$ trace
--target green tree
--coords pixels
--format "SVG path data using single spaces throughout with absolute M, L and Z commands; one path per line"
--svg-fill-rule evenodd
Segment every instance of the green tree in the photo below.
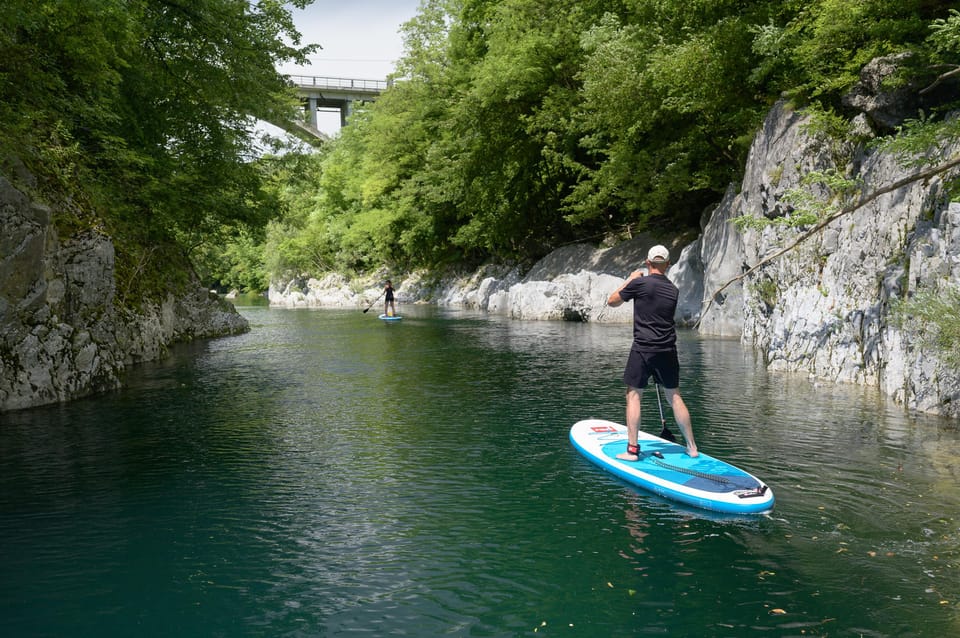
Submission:
M 949 80 L 957 62 L 955 16 L 942 1 L 912 0 L 897 4 L 872 0 L 855 5 L 837 0 L 693 0 L 554 1 L 540 0 L 424 0 L 416 17 L 404 25 L 405 51 L 390 87 L 376 103 L 358 113 L 313 166 L 315 181 L 270 191 L 286 213 L 271 225 L 268 243 L 276 268 L 362 270 L 382 265 L 400 267 L 474 264 L 488 258 L 532 260 L 562 243 L 652 230 L 671 233 L 697 229 L 701 215 L 740 177 L 750 142 L 771 104 L 787 93 L 799 104 L 813 104 L 845 126 L 841 97 L 853 85 L 864 62 L 874 55 L 912 50 L 916 61 L 897 82 Z
M 758 57 L 752 51 L 754 25 L 767 19 L 767 3 L 694 3 L 690 10 L 652 1 L 636 3 L 633 11 L 621 17 L 608 13 L 584 34 L 582 43 L 588 54 L 583 69 L 585 127 L 590 126 L 582 140 L 593 161 L 586 178 L 579 182 L 567 204 L 573 222 L 607 219 L 641 229 L 666 223 L 694 228 L 704 208 L 716 200 L 742 168 L 751 135 L 770 102 L 762 86 L 751 85 L 749 74 Z
M 62 227 L 102 225 L 115 239 L 122 299 L 133 299 L 141 287 L 161 288 L 174 279 L 166 275 L 172 259 L 184 270 L 184 256 L 206 241 L 212 241 L 245 225 L 263 225 L 276 205 L 262 187 L 262 177 L 253 163 L 255 119 L 290 114 L 294 103 L 284 78 L 275 71 L 276 62 L 304 59 L 315 47 L 301 45 L 288 10 L 279 0 L 61 0 L 46 2 L 9 0 L 0 18 L 0 124 L 6 132 L 2 144 L 4 162 L 16 158 L 37 176 L 41 197 L 69 199 L 70 219 L 57 219 Z M 289 4 L 302 7 L 310 0 L 295 0 Z M 5 173 L 16 174 L 8 163 Z

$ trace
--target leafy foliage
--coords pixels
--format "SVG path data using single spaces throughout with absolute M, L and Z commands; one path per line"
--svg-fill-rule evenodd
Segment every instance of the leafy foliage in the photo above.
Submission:
M 960 51 L 960 10 L 950 8 L 948 18 L 935 18 L 930 25 L 931 34 L 928 39 L 936 54 L 943 57 L 953 67 L 957 67 L 957 56 Z
M 291 114 L 292 101 L 273 63 L 307 55 L 280 0 L 63 0 L 53 3 L 11 0 L 0 18 L 0 121 L 7 132 L 1 156 L 21 155 L 49 192 L 73 189 L 71 226 L 94 225 L 83 210 L 108 210 L 102 226 L 123 239 L 121 257 L 131 275 L 144 272 L 162 244 L 195 257 L 200 271 L 221 284 L 263 286 L 262 269 L 274 274 L 476 264 L 486 259 L 531 260 L 569 241 L 612 238 L 640 231 L 671 234 L 697 228 L 703 212 L 739 177 L 754 132 L 772 103 L 785 95 L 817 115 L 817 124 L 830 140 L 848 134 L 842 97 L 874 56 L 911 51 L 916 62 L 894 81 L 946 82 L 960 66 L 960 13 L 947 1 L 827 0 L 427 0 L 403 29 L 405 49 L 389 88 L 374 104 L 358 111 L 338 137 L 319 153 L 253 159 L 252 119 Z M 820 174 L 820 199 L 793 195 L 794 214 L 782 223 L 811 224 L 850 193 L 842 175 Z M 921 114 L 908 128 L 914 142 L 955 133 L 941 112 Z M 839 166 L 846 148 L 835 146 Z
M 697 227 L 701 216 L 740 175 L 753 133 L 772 102 L 785 93 L 807 105 L 826 141 L 850 135 L 839 97 L 856 81 L 861 66 L 873 56 L 911 49 L 923 60 L 940 61 L 950 53 L 954 23 L 944 3 L 915 0 L 897 4 L 873 0 L 855 4 L 834 0 L 805 2 L 628 0 L 619 2 L 522 0 L 427 0 L 404 29 L 406 48 L 391 89 L 346 128 L 319 165 L 319 193 L 302 193 L 314 206 L 310 224 L 285 219 L 273 232 L 303 233 L 323 253 L 326 266 L 334 270 L 474 263 L 489 258 L 531 260 L 566 242 L 631 234 L 636 231 L 677 232 Z M 820 199 L 793 192 L 794 213 L 778 223 L 809 224 L 839 204 L 848 188 L 841 175 L 818 174 Z M 305 269 L 309 261 L 289 243 L 276 242 L 271 247 L 289 246 L 290 261 Z M 850 146 L 834 143 L 839 166 Z
M 37 196 L 66 204 L 54 207 L 70 218 L 57 220 L 63 227 L 101 227 L 115 238 L 121 299 L 136 299 L 144 290 L 161 294 L 168 283 L 177 279 L 164 273 L 187 268 L 185 256 L 205 242 L 215 242 L 245 226 L 261 226 L 275 211 L 275 203 L 263 189 L 260 170 L 248 160 L 254 155 L 253 118 L 288 112 L 292 105 L 284 78 L 274 70 L 276 61 L 304 59 L 314 47 L 302 47 L 288 11 L 279 0 L 59 0 L 55 2 L 9 0 L 0 14 L 0 127 L 6 132 L 0 143 L 4 174 L 15 175 L 18 161 L 37 177 Z
M 960 289 L 954 286 L 941 291 L 930 289 L 920 290 L 910 298 L 899 302 L 894 309 L 894 315 L 900 326 L 917 337 L 921 345 L 931 348 L 943 358 L 944 362 L 956 369 L 960 369 L 960 311 Z
M 199 277 L 210 287 L 226 292 L 236 290 L 243 292 L 258 292 L 266 290 L 269 286 L 269 278 L 264 261 L 263 244 L 262 238 L 248 231 L 242 230 L 221 246 L 205 244 L 195 251 L 193 261 Z

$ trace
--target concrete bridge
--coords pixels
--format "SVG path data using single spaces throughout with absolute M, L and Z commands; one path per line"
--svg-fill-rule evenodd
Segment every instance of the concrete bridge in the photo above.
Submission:
M 354 103 L 371 101 L 377 98 L 388 86 L 387 80 L 377 80 L 291 75 L 288 76 L 297 88 L 298 94 L 305 103 L 306 121 L 303 125 L 296 125 L 303 130 L 296 133 L 306 132 L 318 139 L 326 139 L 326 135 L 319 130 L 317 112 L 322 109 L 339 109 L 341 126 L 345 126 L 348 118 L 352 114 Z

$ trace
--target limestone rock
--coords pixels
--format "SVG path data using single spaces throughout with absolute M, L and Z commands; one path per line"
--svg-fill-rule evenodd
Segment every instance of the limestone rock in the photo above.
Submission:
M 706 334 L 735 335 L 762 351 L 770 369 L 806 372 L 817 378 L 878 386 L 908 408 L 959 416 L 957 371 L 949 369 L 932 354 L 915 349 L 916 336 L 903 334 L 891 317 L 894 303 L 920 286 L 936 286 L 943 282 L 960 282 L 956 256 L 958 252 L 956 205 L 949 206 L 942 179 L 913 183 L 878 198 L 834 222 L 790 252 L 728 287 L 701 317 L 700 330 Z M 801 231 L 777 226 L 740 232 L 731 227 L 730 220 L 741 215 L 771 217 L 787 189 L 799 185 L 803 174 L 814 167 L 853 171 L 851 177 L 863 180 L 865 193 L 908 176 L 909 172 L 893 156 L 859 148 L 847 167 L 834 167 L 826 144 L 805 128 L 805 118 L 779 105 L 772 110 L 751 149 L 744 179 L 738 191 L 730 190 L 705 227 L 700 250 L 704 268 L 704 303 L 718 288 L 795 239 Z
M 51 224 L 51 210 L 34 202 L 4 178 L 0 177 L 0 314 L 0 412 L 68 400 L 119 387 L 121 374 L 127 365 L 163 357 L 172 343 L 241 332 L 248 329 L 247 323 L 230 304 L 199 288 L 181 298 L 169 297 L 161 304 L 148 304 L 137 314 L 119 309 L 115 303 L 115 248 L 107 236 L 91 230 L 61 239 Z

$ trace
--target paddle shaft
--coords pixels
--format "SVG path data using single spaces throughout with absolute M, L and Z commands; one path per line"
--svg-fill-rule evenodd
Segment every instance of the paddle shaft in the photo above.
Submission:
M 666 425 L 666 421 L 664 417 L 661 400 L 659 383 L 655 383 L 658 406 L 662 428 L 660 435 L 660 438 L 670 441 L 676 441 L 676 438 Z
M 363 313 L 367 313 L 380 298 L 381 297 L 385 294 L 386 290 L 384 289 L 380 294 L 363 312 Z

